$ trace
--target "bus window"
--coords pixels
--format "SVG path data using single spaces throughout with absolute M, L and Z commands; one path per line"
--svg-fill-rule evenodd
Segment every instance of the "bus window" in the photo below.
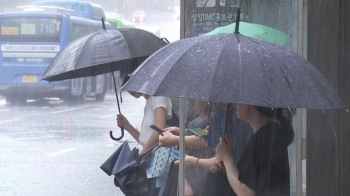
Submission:
M 73 41 L 74 40 L 90 34 L 95 32 L 101 29 L 101 28 L 98 27 L 85 25 L 73 23 L 71 27 L 71 41 Z
M 52 18 L 2 18 L 1 21 L 1 41 L 12 41 L 19 42 L 23 41 L 38 42 L 60 42 L 60 30 L 61 20 Z
M 92 11 L 95 19 L 97 20 L 101 20 L 102 17 L 106 22 L 106 20 L 104 12 L 101 7 L 97 6 L 99 5 L 92 4 Z
M 117 27 L 116 22 L 112 22 L 108 21 L 110 24 L 111 29 L 117 29 Z

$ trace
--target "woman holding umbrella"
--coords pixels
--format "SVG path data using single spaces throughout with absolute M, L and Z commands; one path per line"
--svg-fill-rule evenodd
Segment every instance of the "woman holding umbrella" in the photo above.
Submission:
M 238 118 L 247 121 L 252 127 L 254 131 L 254 135 L 250 138 L 246 147 L 240 159 L 236 164 L 233 158 L 233 152 L 232 145 L 227 136 L 220 138 L 220 142 L 217 147 L 216 155 L 220 161 L 212 166 L 211 172 L 225 172 L 232 188 L 237 196 L 245 195 L 250 196 L 290 196 L 290 176 L 288 154 L 287 148 L 292 141 L 294 136 L 294 132 L 290 122 L 283 114 L 283 109 L 279 108 L 269 108 L 243 104 L 236 104 L 235 109 Z
M 166 119 L 171 119 L 172 115 L 172 103 L 170 98 L 159 96 L 160 97 L 155 97 L 145 94 L 138 92 L 128 91 L 133 97 L 138 98 L 142 96 L 146 99 L 146 103 L 144 111 L 144 115 L 142 123 L 140 132 L 133 126 L 129 122 L 126 117 L 121 114 L 117 114 L 117 123 L 119 127 L 122 127 L 130 133 L 131 135 L 143 148 L 140 153 L 141 154 L 145 153 L 155 145 L 159 142 L 159 133 L 150 128 L 151 124 L 163 129 L 166 127 Z M 157 180 L 156 186 L 160 187 L 160 191 L 159 195 L 162 195 L 167 179 L 158 177 Z M 148 170 L 152 170 L 152 166 L 154 163 L 154 155 L 155 153 L 153 149 L 151 156 L 150 165 Z M 123 82 L 123 85 L 131 78 L 127 75 Z M 152 173 L 152 171 L 147 171 L 147 173 Z M 149 178 L 151 174 L 147 174 Z
M 242 153 L 247 143 L 253 132 L 251 126 L 245 121 L 238 119 L 234 111 L 232 104 L 220 103 L 210 103 L 196 100 L 195 108 L 198 115 L 208 119 L 210 126 L 206 128 L 207 136 L 203 139 L 197 136 L 185 136 L 185 145 L 187 149 L 187 154 L 185 160 L 185 165 L 191 168 L 186 170 L 186 178 L 188 185 L 185 181 L 185 190 L 186 194 L 190 187 L 195 195 L 226 195 L 232 192 L 232 191 L 226 177 L 219 175 L 208 174 L 212 165 L 218 161 L 215 155 L 215 150 L 219 141 L 219 137 L 223 135 L 226 128 L 234 131 L 228 133 L 228 137 L 233 145 L 234 153 L 234 160 L 238 160 Z M 179 127 L 170 127 L 165 129 L 164 135 L 159 135 L 159 144 L 163 146 L 179 145 Z M 192 154 L 198 150 L 205 152 Z M 192 127 L 190 121 L 189 128 L 196 128 L 196 126 Z

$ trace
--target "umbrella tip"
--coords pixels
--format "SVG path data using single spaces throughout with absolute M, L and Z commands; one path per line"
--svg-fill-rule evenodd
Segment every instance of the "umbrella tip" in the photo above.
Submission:
M 234 33 L 237 34 L 239 34 L 239 27 L 240 17 L 241 9 L 242 8 L 238 7 L 236 18 L 236 22 L 235 29 Z
M 101 18 L 102 24 L 102 26 L 105 31 L 106 29 L 105 22 L 103 17 Z
M 170 43 L 167 38 L 163 37 L 165 38 L 161 38 L 161 40 L 165 41 L 166 43 L 170 44 Z

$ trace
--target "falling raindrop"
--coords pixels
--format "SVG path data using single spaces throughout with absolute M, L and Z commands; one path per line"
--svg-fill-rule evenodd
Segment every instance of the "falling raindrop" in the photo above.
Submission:
M 344 110 L 347 112 L 349 112 L 349 110 L 347 109 Z

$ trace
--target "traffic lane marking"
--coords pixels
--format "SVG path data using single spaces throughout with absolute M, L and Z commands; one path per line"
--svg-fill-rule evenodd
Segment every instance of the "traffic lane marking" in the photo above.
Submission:
M 112 149 L 115 145 L 114 141 L 110 140 L 105 140 L 105 146 L 107 147 L 111 147 Z
M 11 110 L 12 109 L 0 109 L 0 112 L 7 112 Z
M 12 119 L 14 120 L 9 120 L 0 122 L 0 124 L 4 124 L 12 122 L 19 121 L 19 119 Z
M 44 136 L 40 137 L 30 137 L 16 138 L 16 140 L 21 141 L 33 140 L 44 139 L 61 138 L 60 137 L 62 136 Z
M 67 109 L 53 112 L 50 113 L 53 114 L 54 114 L 67 112 L 76 110 L 88 108 L 93 106 L 86 106 L 84 107 L 80 107 Z
M 0 141 L 3 142 L 12 142 L 25 141 L 32 140 L 47 139 L 58 138 L 62 136 L 51 136 L 35 137 L 23 137 L 23 138 L 11 136 L 9 136 L 9 138 L 7 133 L 4 137 L 6 138 L 1 138 L 0 136 Z
M 115 114 L 110 114 L 108 115 L 97 117 L 101 119 L 110 117 L 115 116 L 117 115 Z
M 66 149 L 56 152 L 46 155 L 47 156 L 52 157 L 63 154 L 73 151 L 78 150 L 75 148 L 70 148 Z

